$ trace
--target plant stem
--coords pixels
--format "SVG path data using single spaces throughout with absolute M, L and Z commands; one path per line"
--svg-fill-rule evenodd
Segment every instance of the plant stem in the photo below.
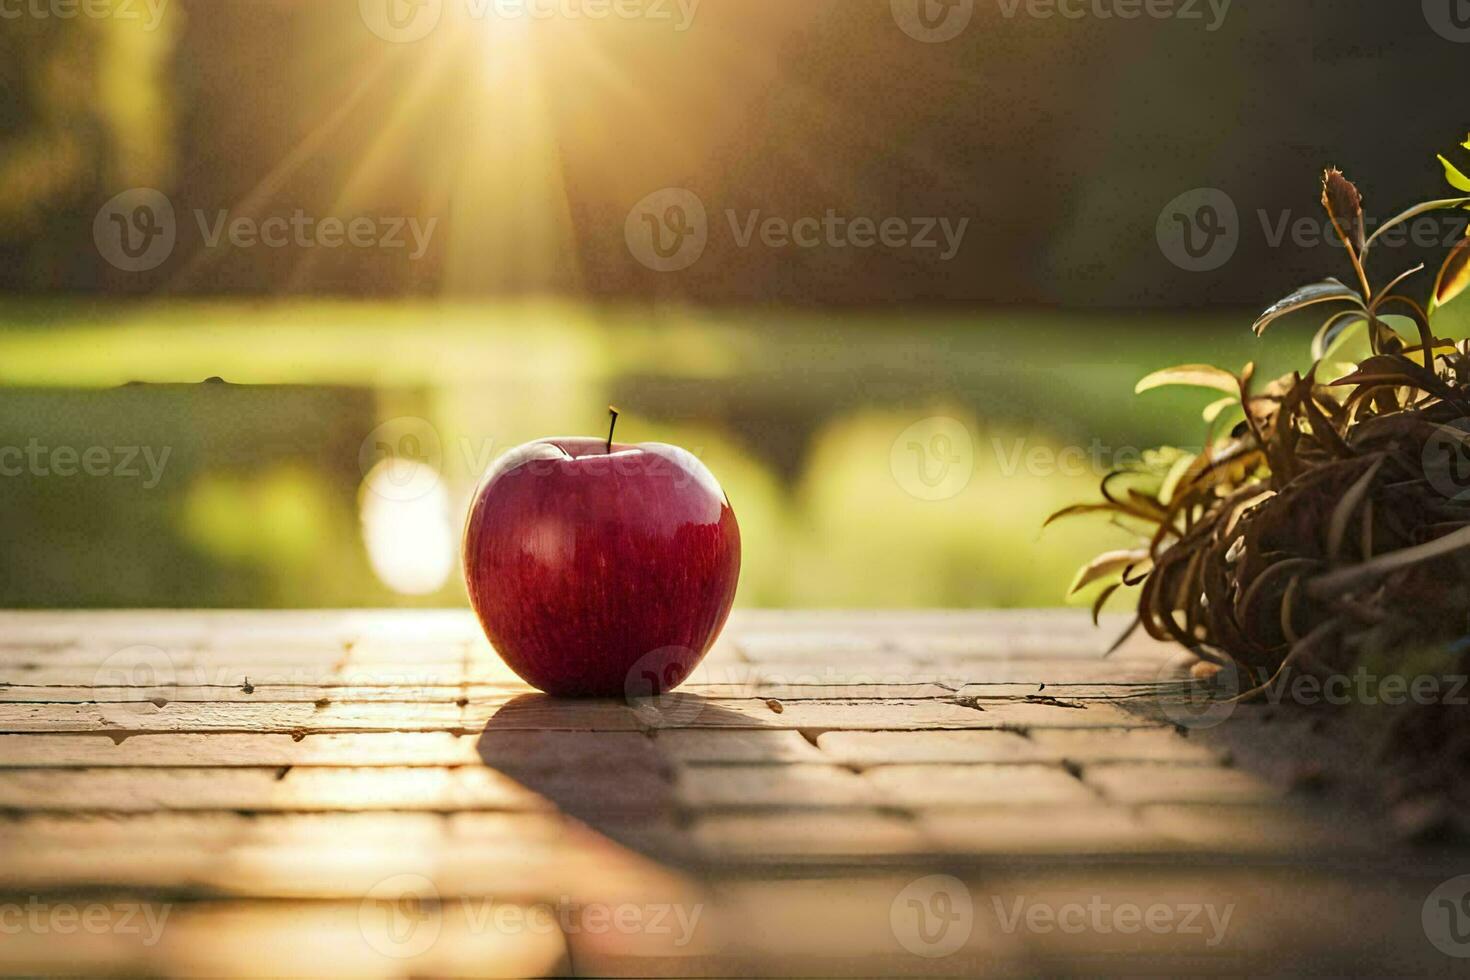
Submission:
M 1373 299 L 1373 292 L 1366 274 L 1365 268 L 1355 248 L 1343 233 L 1338 232 L 1347 246 L 1347 250 L 1362 287 L 1365 302 L 1371 303 Z

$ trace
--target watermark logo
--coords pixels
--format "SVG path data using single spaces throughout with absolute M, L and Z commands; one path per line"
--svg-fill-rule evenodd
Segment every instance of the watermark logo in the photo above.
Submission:
M 172 203 L 162 192 L 149 188 L 133 188 L 118 194 L 102 206 L 94 220 L 93 231 L 94 241 L 99 253 L 108 263 L 125 272 L 143 272 L 157 268 L 171 256 L 177 240 L 177 221 Z
M 98 698 L 98 714 L 112 726 L 124 729 L 135 727 L 140 715 L 150 714 L 167 704 L 173 690 L 179 683 L 178 664 L 169 652 L 153 645 L 135 645 L 114 652 L 99 663 L 92 680 L 93 690 L 119 690 L 124 693 L 122 698 Z
M 890 0 L 892 15 L 899 27 L 910 37 L 923 43 L 942 43 L 955 39 L 967 29 L 974 15 L 975 0 Z
M 401 959 L 417 957 L 429 951 L 438 940 L 443 926 L 440 894 L 431 879 L 419 874 L 400 874 L 380 881 L 367 892 L 359 906 L 359 929 L 368 945 L 385 956 Z
M 675 689 L 689 678 L 699 657 L 690 649 L 676 645 L 656 649 L 639 658 L 628 672 L 625 682 L 625 698 L 638 719 L 649 727 L 683 727 L 694 721 L 704 711 L 704 699 L 694 695 L 675 693 Z
M 942 958 L 958 952 L 970 940 L 974 925 L 973 897 L 963 882 L 949 875 L 932 875 L 913 880 L 894 899 L 890 908 L 890 925 L 893 935 L 908 952 L 924 958 Z
M 1206 272 L 1221 269 L 1234 255 L 1241 240 L 1241 228 L 1238 210 L 1232 198 L 1222 190 L 1211 188 L 1197 188 L 1180 195 L 1168 203 L 1160 213 L 1156 228 L 1157 241 L 1164 256 L 1178 268 L 1192 272 Z
M 709 228 L 707 212 L 703 202 L 695 193 L 677 187 L 659 190 L 642 199 L 630 212 L 625 223 L 625 238 L 631 254 L 643 265 L 657 272 L 675 272 L 690 268 L 702 257 L 708 244 Z
M 920 421 L 905 429 L 891 447 L 890 466 L 893 477 L 904 491 L 921 500 L 935 502 L 951 499 L 961 493 L 968 485 L 973 475 L 975 456 L 973 437 L 968 427 L 958 420 L 947 417 L 932 417 Z
M 386 41 L 393 43 L 412 43 L 427 37 L 438 25 L 443 13 L 443 0 L 359 0 L 359 9 L 362 20 L 371 32 Z
M 1171 661 L 1162 666 L 1157 676 L 1160 687 L 1158 705 L 1162 713 L 1177 726 L 1190 730 L 1206 730 L 1222 724 L 1234 714 L 1237 702 L 1236 697 L 1243 691 L 1239 669 L 1231 665 L 1223 666 L 1210 681 L 1199 681 L 1192 676 L 1180 677 L 1178 663 Z
M 1422 911 L 1422 923 L 1426 936 L 1439 951 L 1453 958 L 1470 958 L 1470 875 L 1462 875 L 1444 882 L 1432 891 L 1425 901 Z
M 386 421 L 370 432 L 360 445 L 358 460 L 361 473 L 365 477 L 377 471 L 370 485 L 375 493 L 391 501 L 402 502 L 417 500 L 433 492 L 440 485 L 443 460 L 443 448 L 438 430 L 428 421 L 419 417 L 405 416 Z
M 1430 27 L 1444 39 L 1457 43 L 1470 43 L 1470 0 L 1422 0 L 1424 15 Z
M 1422 452 L 1422 464 L 1426 479 L 1433 489 L 1445 497 L 1456 502 L 1470 501 L 1470 419 L 1463 418 L 1438 427 L 1425 442 Z

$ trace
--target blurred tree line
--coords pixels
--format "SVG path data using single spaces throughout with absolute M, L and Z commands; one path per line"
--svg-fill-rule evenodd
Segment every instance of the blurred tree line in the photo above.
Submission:
M 85 288 L 94 272 L 94 255 L 77 247 L 85 242 L 98 200 L 113 193 L 110 188 L 169 185 L 177 152 L 173 118 L 176 99 L 175 46 L 181 17 L 162 19 L 154 30 L 144 30 L 145 21 L 95 17 L 73 18 L 14 16 L 25 8 L 11 6 L 0 26 L 0 233 L 0 259 L 4 260 L 3 284 L 9 289 L 26 292 Z M 93 6 L 121 7 L 128 0 L 93 0 Z
M 1367 193 L 1369 213 L 1381 216 L 1442 189 L 1434 158 L 1470 126 L 1452 93 L 1463 85 L 1470 49 L 1433 31 L 1419 3 L 1372 0 L 1235 0 L 1216 31 L 1206 21 L 1038 18 L 979 0 L 970 29 L 948 44 L 919 44 L 896 28 L 888 0 L 708 0 L 687 32 L 630 21 L 589 24 L 576 44 L 531 37 L 533 52 L 503 71 L 507 48 L 385 44 L 362 26 L 356 0 L 172 0 L 157 30 L 114 18 L 0 20 L 0 288 L 12 293 L 425 295 L 554 292 L 594 298 L 873 306 L 928 303 L 1148 307 L 1257 303 L 1298 282 L 1337 269 L 1332 251 L 1272 242 L 1267 227 L 1316 214 L 1314 181 L 1324 165 L 1342 165 Z M 422 260 L 352 249 L 328 256 L 258 249 L 203 263 L 193 213 L 250 207 L 257 213 L 370 214 L 440 219 L 442 232 Z M 740 247 L 727 215 L 821 216 L 831 209 L 845 216 L 970 218 L 966 240 L 953 262 L 916 250 Z M 142 276 L 120 273 L 98 258 L 90 233 L 98 206 L 124 188 L 157 186 L 179 205 L 180 247 L 165 266 Z M 624 221 L 633 202 L 668 185 L 692 189 L 710 210 L 710 248 L 696 266 L 671 276 L 641 267 L 624 245 Z M 1241 209 L 1239 255 L 1217 274 L 1188 273 L 1168 263 L 1154 239 L 1161 207 L 1195 186 L 1222 188 Z M 535 270 L 517 271 L 531 240 L 546 257 Z

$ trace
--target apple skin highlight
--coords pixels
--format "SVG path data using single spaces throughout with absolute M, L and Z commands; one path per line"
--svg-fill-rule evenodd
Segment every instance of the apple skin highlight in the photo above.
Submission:
M 546 694 L 571 697 L 619 697 L 665 693 L 688 677 L 716 641 L 732 607 L 739 579 L 741 544 L 737 521 L 723 490 L 704 464 L 685 450 L 661 444 L 621 445 L 597 439 L 567 438 L 533 442 L 507 453 L 487 473 L 470 508 L 462 547 L 469 598 L 490 642 L 517 675 Z

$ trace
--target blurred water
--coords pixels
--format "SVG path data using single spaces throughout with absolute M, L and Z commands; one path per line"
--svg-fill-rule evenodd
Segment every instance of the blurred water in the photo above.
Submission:
M 1096 317 L 1004 317 L 942 320 L 681 316 L 666 319 L 355 306 L 182 308 L 176 305 L 112 312 L 14 310 L 0 336 L 0 556 L 0 604 L 8 606 L 208 606 L 289 607 L 459 604 L 464 600 L 455 554 L 464 509 L 485 466 L 520 442 L 551 435 L 602 435 L 610 402 L 620 406 L 619 440 L 675 442 L 700 456 L 724 485 L 741 522 L 746 554 L 739 601 L 746 606 L 840 607 L 1056 605 L 1081 561 L 1125 541 L 1111 528 L 1083 523 L 1040 532 L 1048 513 L 1091 495 L 1105 470 L 1156 441 L 1199 439 L 1199 396 L 1131 397 L 1132 381 L 1157 366 L 1251 351 L 1225 324 L 1204 322 L 1182 343 L 1172 322 Z M 214 375 L 232 383 L 114 385 L 130 380 L 178 382 Z

